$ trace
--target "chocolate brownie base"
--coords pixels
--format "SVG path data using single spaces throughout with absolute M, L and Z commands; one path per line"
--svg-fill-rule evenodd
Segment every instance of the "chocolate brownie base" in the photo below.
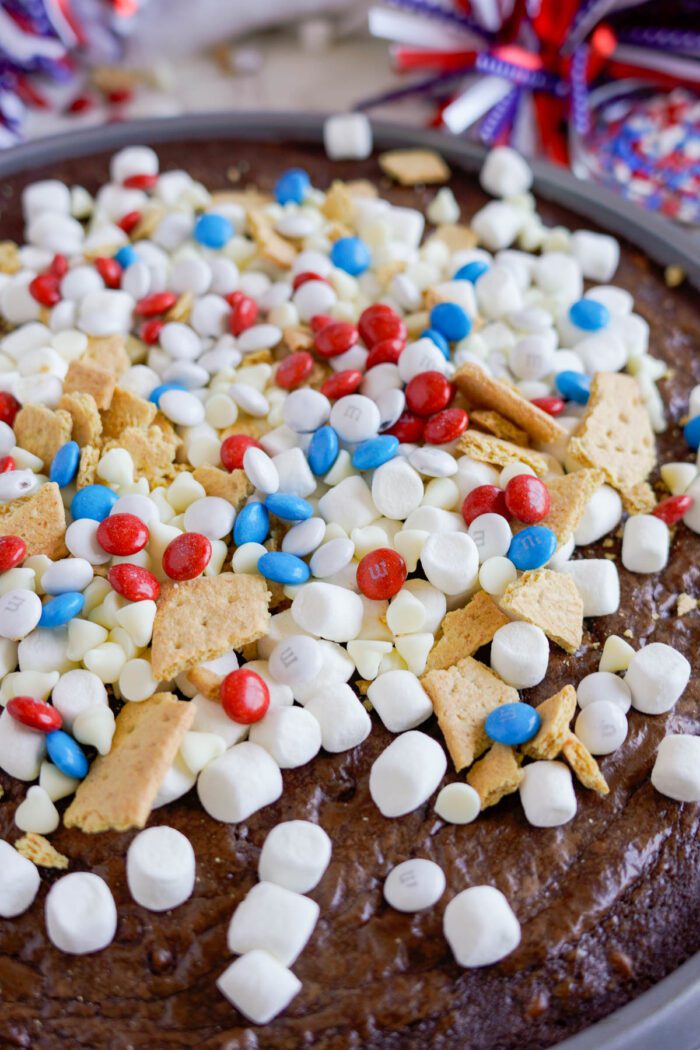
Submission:
M 60 828 L 51 841 L 70 858 L 70 870 L 92 870 L 107 880 L 118 904 L 119 922 L 115 943 L 95 956 L 69 957 L 51 947 L 44 930 L 43 903 L 48 886 L 60 873 L 43 872 L 40 896 L 26 915 L 0 924 L 0 1046 L 37 1050 L 201 1048 L 205 1050 L 361 1050 L 542 1050 L 612 1012 L 669 973 L 700 948 L 700 807 L 677 804 L 655 792 L 648 779 L 658 743 L 668 731 L 700 732 L 700 688 L 694 680 L 672 713 L 653 718 L 631 711 L 629 736 L 620 750 L 600 762 L 612 792 L 604 799 L 577 786 L 578 814 L 568 826 L 540 830 L 528 824 L 514 795 L 467 826 L 444 825 L 429 804 L 399 820 L 384 820 L 368 796 L 370 764 L 392 738 L 377 722 L 363 746 L 340 756 L 321 755 L 305 768 L 285 772 L 282 799 L 239 826 L 218 825 L 204 813 L 193 793 L 153 815 L 150 824 L 168 823 L 188 836 L 197 855 L 197 884 L 192 899 L 172 913 L 156 915 L 136 906 L 125 887 L 124 857 L 133 834 L 86 835 Z M 247 1025 L 215 988 L 215 980 L 230 961 L 225 932 L 234 907 L 256 881 L 257 858 L 265 836 L 277 822 L 294 818 L 317 820 L 333 838 L 333 859 L 314 896 L 322 914 L 309 946 L 294 966 L 304 988 L 283 1015 L 264 1028 Z M 697 537 L 680 526 L 674 538 L 669 566 L 660 576 L 631 576 L 620 567 L 622 600 L 619 614 L 586 623 L 583 648 L 573 657 L 553 646 L 547 682 L 523 695 L 533 703 L 596 670 L 606 635 L 631 631 L 633 646 L 656 640 L 675 645 L 692 661 L 700 643 L 699 613 L 676 617 L 678 594 L 700 594 Z M 282 169 L 301 165 L 322 188 L 334 178 L 368 177 L 396 202 L 425 208 L 431 193 L 388 187 L 375 162 L 332 164 L 317 149 L 287 144 L 188 142 L 158 147 L 162 169 L 184 167 L 212 188 L 228 187 L 226 168 L 239 165 L 243 180 L 269 189 Z M 660 271 L 627 245 L 615 282 L 634 293 L 637 310 L 651 323 L 653 352 L 668 362 L 674 373 L 661 389 L 675 422 L 687 408 L 687 391 L 700 380 L 700 317 L 691 291 L 666 289 Z M 466 972 L 456 965 L 442 933 L 442 910 L 456 891 L 484 882 L 504 891 L 522 925 L 522 946 L 502 964 Z M 420 915 L 399 914 L 383 902 L 382 883 L 392 866 L 412 856 L 431 858 L 445 870 L 448 888 L 437 906 Z M 0 203 L 0 237 L 22 238 L 18 194 L 25 183 L 47 175 L 94 188 L 108 177 L 107 154 L 5 181 Z M 12 815 L 26 788 L 1 774 L 0 836 L 13 841 L 19 836 Z M 466 218 L 485 201 L 473 178 L 456 173 L 452 185 Z M 660 462 L 691 457 L 676 425 L 659 438 Z M 574 215 L 543 205 L 545 221 L 581 225 Z M 619 554 L 617 537 L 614 546 L 590 548 L 586 556 Z

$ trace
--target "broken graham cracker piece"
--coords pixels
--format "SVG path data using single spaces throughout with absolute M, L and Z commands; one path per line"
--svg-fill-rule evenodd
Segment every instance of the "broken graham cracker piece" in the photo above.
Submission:
M 308 351 L 312 349 L 314 345 L 314 337 L 311 330 L 302 325 L 291 325 L 283 328 L 283 342 L 288 347 L 291 352 L 302 351 Z
M 253 492 L 254 487 L 242 469 L 236 469 L 231 472 L 206 464 L 196 468 L 193 472 L 193 476 L 203 487 L 207 496 L 224 498 L 238 510 L 243 506 L 247 498 Z
M 534 441 L 545 444 L 567 437 L 567 432 L 551 416 L 526 399 L 514 388 L 499 380 L 489 376 L 481 366 L 471 362 L 465 362 L 454 375 L 454 382 L 472 407 L 494 410 L 530 435 Z
M 608 483 L 619 491 L 624 498 L 628 493 L 634 505 L 639 502 L 640 493 L 639 486 L 644 484 L 656 461 L 654 436 L 648 412 L 644 404 L 637 380 L 632 376 L 619 373 L 597 373 L 592 379 L 590 396 L 584 416 L 569 442 L 568 448 L 572 457 L 585 466 L 600 469 Z M 648 497 L 648 491 L 641 489 Z
M 18 413 L 13 424 L 16 444 L 42 459 L 45 468 L 49 467 L 57 451 L 71 439 L 72 427 L 72 418 L 68 412 L 62 409 L 52 410 L 41 404 L 30 403 L 23 406 Z
M 99 447 L 91 445 L 86 445 L 81 450 L 78 470 L 76 478 L 76 491 L 95 483 L 97 467 L 100 457 L 100 451 Z
M 470 250 L 476 247 L 478 243 L 478 239 L 476 235 L 469 226 L 458 224 L 442 224 L 438 226 L 429 239 L 430 240 L 436 239 L 442 241 L 449 249 L 451 254 L 464 250 Z
M 653 511 L 657 503 L 655 494 L 651 486 L 646 482 L 640 482 L 621 493 L 624 509 L 630 514 L 648 514 Z
M 79 786 L 74 799 L 64 815 L 64 823 L 67 828 L 76 827 L 86 833 L 96 833 L 112 830 L 119 831 L 144 827 L 163 779 L 175 758 L 185 734 L 191 727 L 195 714 L 195 706 L 177 699 L 173 694 L 164 692 L 138 703 L 126 703 L 117 718 L 115 732 L 110 752 L 95 759 L 86 777 Z
M 601 771 L 597 762 L 585 746 L 574 733 L 570 732 L 562 747 L 562 754 L 583 786 L 595 791 L 601 795 L 608 795 L 609 787 Z
M 549 477 L 546 483 L 550 497 L 550 509 L 548 514 L 539 524 L 547 527 L 554 532 L 560 545 L 567 543 L 582 520 L 586 507 L 592 496 L 603 483 L 604 477 L 600 470 L 583 469 L 558 477 Z
M 58 408 L 69 413 L 72 420 L 72 438 L 81 448 L 87 445 L 96 445 L 101 441 L 102 433 L 102 421 L 93 396 L 88 393 L 74 391 L 73 393 L 63 394 L 58 404 Z
M 105 440 L 116 439 L 128 427 L 136 427 L 147 428 L 154 422 L 157 411 L 156 405 L 123 388 L 117 387 L 114 392 L 110 405 L 102 414 L 102 422 Z
M 27 556 L 44 555 L 54 560 L 64 557 L 67 552 L 64 540 L 66 525 L 65 510 L 59 487 L 55 482 L 48 482 L 31 495 L 0 505 L 0 535 L 15 535 L 21 537 L 27 545 Z
M 511 617 L 540 627 L 548 637 L 568 653 L 574 653 L 581 646 L 583 627 L 583 601 L 576 585 L 570 576 L 547 569 L 524 572 L 519 578 L 508 585 L 500 600 L 500 607 Z
M 472 656 L 480 647 L 489 643 L 498 629 L 509 622 L 508 617 L 504 615 L 490 596 L 485 591 L 479 591 L 466 606 L 448 613 L 442 623 L 442 636 L 429 653 L 426 668 L 427 672 L 446 669 L 466 657 Z
M 438 184 L 447 182 L 451 174 L 448 166 L 442 157 L 435 151 L 428 149 L 395 149 L 381 153 L 377 159 L 382 172 L 404 186 L 413 186 L 423 184 Z
M 471 657 L 467 657 L 445 670 L 433 670 L 422 676 L 421 683 L 430 698 L 449 751 L 457 771 L 469 765 L 486 750 L 490 742 L 484 727 L 486 717 L 495 709 L 505 703 L 517 702 L 519 698 L 517 691 L 503 682 L 499 677 L 484 665 Z
M 175 473 L 174 461 L 176 453 L 181 441 L 167 434 L 156 424 L 147 428 L 133 427 L 126 427 L 117 438 L 105 443 L 103 451 L 106 452 L 115 447 L 123 448 L 130 454 L 134 464 L 135 476 L 137 480 L 144 476 L 153 488 L 167 480 L 171 480 Z
M 201 577 L 182 583 L 175 584 L 163 591 L 159 600 L 153 629 L 151 659 L 154 679 L 164 681 L 233 649 L 237 649 L 266 635 L 269 623 L 268 592 L 265 579 L 251 575 L 223 573 L 215 577 Z
M 567 685 L 551 697 L 539 704 L 536 709 L 541 717 L 540 728 L 534 738 L 522 745 L 522 752 L 529 757 L 539 760 L 554 759 L 560 754 L 570 734 L 569 726 L 574 714 L 576 705 L 576 692 L 572 685 Z
M 98 366 L 114 376 L 117 381 L 127 370 L 132 364 L 125 345 L 126 341 L 124 334 L 113 334 L 108 336 L 88 337 L 88 347 L 81 359 L 83 362 Z
M 529 436 L 526 431 L 516 425 L 496 411 L 481 409 L 476 409 L 469 413 L 470 424 L 483 431 L 522 447 L 529 447 Z
M 14 847 L 21 855 L 39 867 L 63 870 L 67 869 L 69 865 L 69 859 L 54 848 L 52 844 L 41 834 L 29 832 L 15 842 Z
M 110 405 L 115 388 L 116 380 L 113 374 L 98 365 L 82 360 L 75 360 L 70 363 L 64 382 L 63 393 L 71 393 L 76 391 L 91 393 L 99 410 L 106 410 Z
M 524 776 L 524 772 L 520 767 L 522 756 L 513 748 L 496 742 L 481 760 L 475 763 L 467 776 L 467 781 L 479 794 L 482 810 L 498 803 L 505 795 L 516 792 Z
M 281 269 L 287 269 L 292 266 L 297 255 L 297 251 L 293 244 L 275 231 L 272 219 L 262 210 L 253 210 L 248 213 L 248 225 L 261 257 Z
M 524 448 L 505 440 L 469 429 L 461 436 L 455 450 L 478 461 L 487 463 L 491 465 L 504 467 L 511 463 L 523 463 L 532 468 L 538 476 L 542 477 L 548 474 L 550 470 L 550 461 L 544 454 L 528 448 Z
M 218 701 L 220 698 L 220 686 L 225 676 L 219 675 L 203 666 L 200 665 L 187 672 L 187 677 L 193 686 L 198 692 L 209 699 Z

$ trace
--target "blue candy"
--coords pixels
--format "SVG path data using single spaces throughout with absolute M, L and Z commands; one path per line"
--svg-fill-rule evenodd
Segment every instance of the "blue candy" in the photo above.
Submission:
M 302 204 L 311 186 L 309 175 L 304 169 L 289 169 L 280 176 L 275 186 L 275 196 L 278 203 L 282 205 L 289 203 Z
M 77 491 L 72 500 L 70 511 L 73 519 L 88 518 L 98 521 L 104 520 L 110 513 L 118 498 L 117 494 L 102 484 L 91 484 Z
M 546 564 L 555 552 L 557 545 L 557 538 L 554 532 L 545 526 L 535 525 L 524 529 L 513 537 L 507 555 L 518 570 L 525 571 L 539 568 Z
M 83 608 L 85 600 L 84 595 L 79 592 L 70 591 L 59 595 L 51 599 L 44 604 L 38 626 L 42 628 L 56 628 L 64 625 L 79 615 Z
M 159 385 L 154 388 L 149 395 L 148 400 L 158 406 L 160 398 L 163 394 L 170 390 L 185 390 L 187 389 L 183 384 L 175 382 L 168 382 Z
M 443 335 L 434 328 L 427 328 L 421 334 L 421 338 L 429 338 L 438 348 L 442 352 L 444 357 L 448 360 L 450 359 L 450 349 L 449 344 Z
M 455 303 L 447 302 L 440 303 L 433 307 L 430 313 L 430 323 L 448 342 L 455 342 L 467 337 L 472 327 L 470 319 L 462 307 Z
M 206 247 L 217 249 L 224 247 L 234 234 L 234 229 L 229 219 L 223 215 L 212 213 L 205 213 L 198 218 L 194 226 L 193 235 L 194 239 Z
M 126 269 L 137 261 L 138 261 L 138 254 L 132 245 L 125 245 L 114 254 L 114 259 L 118 262 L 122 269 Z
M 61 488 L 67 486 L 74 478 L 78 470 L 80 455 L 80 449 L 78 443 L 74 441 L 69 441 L 59 448 L 51 462 L 49 480 L 56 483 Z
M 610 311 L 604 304 L 592 299 L 580 299 L 572 304 L 569 310 L 569 319 L 576 327 L 588 331 L 596 331 L 608 325 L 610 320 Z
M 555 383 L 558 391 L 565 400 L 572 401 L 584 405 L 589 401 L 591 380 L 588 375 L 574 371 L 565 370 L 557 374 L 555 378 Z
M 338 456 L 339 450 L 339 438 L 333 427 L 326 425 L 316 430 L 311 439 L 307 453 L 307 459 L 312 473 L 317 476 L 324 476 L 333 466 Z
M 268 552 L 260 557 L 257 564 L 258 572 L 270 580 L 285 585 L 297 585 L 305 583 L 310 575 L 310 568 L 303 560 L 296 556 L 285 552 Z
M 308 501 L 292 493 L 278 492 L 266 497 L 265 504 L 268 510 L 279 518 L 290 521 L 305 521 L 313 515 L 313 507 Z
M 371 253 L 365 242 L 357 237 L 344 237 L 335 241 L 331 250 L 330 257 L 334 266 L 354 276 L 358 276 L 367 270 L 371 264 Z
M 536 709 L 525 703 L 519 702 L 514 702 L 502 705 L 491 712 L 486 718 L 485 727 L 487 734 L 492 740 L 505 745 L 518 746 L 532 739 L 540 729 L 541 717 Z
M 391 435 L 382 435 L 363 442 L 356 447 L 352 456 L 352 464 L 355 469 L 363 471 L 368 470 L 373 470 L 392 459 L 396 455 L 399 444 L 398 438 Z
M 473 284 L 485 273 L 489 270 L 489 264 L 482 260 L 474 260 L 459 268 L 457 272 L 453 275 L 453 280 L 467 280 Z
M 700 414 L 690 419 L 686 424 L 683 431 L 685 439 L 692 450 L 700 448 Z
M 79 745 L 69 734 L 62 730 L 54 730 L 46 735 L 46 745 L 48 754 L 51 760 L 63 775 L 83 780 L 87 774 L 89 766 L 87 758 Z
M 263 543 L 269 534 L 269 513 L 264 503 L 255 501 L 246 505 L 239 511 L 234 523 L 233 535 L 234 541 L 237 546 L 250 542 Z

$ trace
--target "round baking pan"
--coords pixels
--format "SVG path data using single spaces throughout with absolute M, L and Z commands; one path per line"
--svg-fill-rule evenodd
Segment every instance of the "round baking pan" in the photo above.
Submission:
M 187 140 L 295 140 L 314 144 L 321 142 L 324 116 L 283 113 L 213 113 L 124 123 L 84 130 L 31 142 L 0 154 L 0 178 L 29 173 L 33 169 L 138 143 L 154 145 Z M 558 1050 L 700 1050 L 700 953 L 648 991 L 608 1017 L 558 1045 Z M 695 287 L 700 287 L 700 246 L 686 231 L 655 215 L 645 213 L 640 208 L 591 183 L 575 180 L 568 172 L 543 162 L 534 162 L 534 190 L 539 197 L 565 207 L 590 222 L 624 238 L 662 266 L 678 265 Z M 471 173 L 479 170 L 485 151 L 474 143 L 432 132 L 383 123 L 374 123 L 374 138 L 377 148 L 422 147 L 437 149 L 454 167 Z

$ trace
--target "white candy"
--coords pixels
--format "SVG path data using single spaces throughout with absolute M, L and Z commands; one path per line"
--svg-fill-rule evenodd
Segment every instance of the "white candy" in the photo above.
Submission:
M 422 911 L 433 906 L 441 897 L 445 889 L 446 882 L 443 870 L 435 862 L 421 858 L 413 858 L 399 864 L 391 870 L 384 883 L 383 893 L 387 903 L 397 911 L 408 913 Z
M 227 939 L 229 950 L 240 954 L 257 949 L 266 951 L 284 965 L 291 965 L 303 951 L 315 927 L 319 913 L 319 905 L 309 898 L 274 883 L 262 881 L 253 887 L 235 910 L 229 926 Z
M 669 734 L 661 741 L 651 776 L 651 781 L 656 790 L 670 798 L 682 802 L 700 802 L 700 737 L 686 734 Z
M 408 457 L 410 465 L 417 471 L 425 476 L 436 478 L 443 478 L 452 476 L 458 472 L 457 462 L 449 453 L 432 446 L 424 446 L 412 450 Z
M 363 605 L 359 596 L 346 588 L 323 582 L 312 582 L 299 588 L 293 600 L 291 608 L 293 618 L 302 630 L 314 635 L 336 642 L 346 642 L 357 637 L 361 628 L 363 616 Z
M 124 699 L 129 701 L 138 702 L 145 700 L 154 695 L 157 690 L 159 682 L 152 676 L 150 660 L 140 659 L 131 659 L 126 661 L 120 672 L 118 680 L 119 689 Z
M 558 570 L 573 578 L 582 599 L 584 607 L 583 612 L 584 617 L 610 615 L 618 610 L 620 602 L 620 590 L 618 570 L 614 562 L 607 559 L 580 559 L 564 563 Z
M 49 595 L 58 595 L 70 591 L 83 591 L 92 580 L 94 575 L 92 565 L 85 559 L 79 557 L 61 559 L 53 563 L 42 576 L 41 585 L 44 592 Z
M 115 903 L 107 883 L 97 875 L 86 872 L 75 872 L 62 877 L 53 884 L 46 899 L 45 914 L 48 937 L 54 946 L 64 953 L 79 955 L 100 951 L 108 946 L 114 938 L 117 924 L 117 913 Z
M 437 797 L 435 805 L 435 812 L 446 822 L 454 824 L 465 824 L 473 822 L 479 814 L 481 809 L 481 803 L 479 795 L 471 785 L 459 782 L 455 782 L 442 788 Z
M 332 408 L 327 397 L 319 392 L 310 388 L 303 388 L 292 391 L 286 398 L 282 408 L 284 422 L 289 428 L 297 433 L 308 433 L 314 431 L 327 422 Z
M 571 235 L 571 248 L 572 254 L 580 266 L 583 274 L 587 279 L 603 282 L 611 281 L 619 265 L 620 247 L 616 239 L 610 236 L 579 229 Z
M 508 585 L 517 579 L 517 571 L 513 563 L 506 557 L 499 556 L 486 559 L 479 570 L 479 582 L 483 590 L 492 596 L 499 597 L 504 593 Z
M 270 349 L 277 345 L 282 339 L 282 330 L 274 324 L 256 324 L 245 330 L 238 338 L 238 346 L 242 353 L 246 354 L 264 349 Z
M 493 196 L 500 197 L 514 197 L 526 193 L 530 189 L 533 179 L 532 172 L 526 160 L 515 150 L 506 146 L 502 146 L 489 150 L 481 169 L 479 180 L 484 190 Z
M 202 341 L 198 334 L 187 325 L 179 322 L 171 322 L 164 325 L 159 335 L 159 341 L 162 348 L 176 361 L 194 361 L 200 356 L 202 349 Z
M 385 817 L 397 817 L 413 811 L 426 802 L 436 789 L 446 770 L 446 758 L 443 750 L 437 742 L 425 734 L 415 730 L 411 730 L 396 737 L 374 762 L 370 770 L 369 788 L 372 799 Z
M 358 443 L 373 437 L 377 434 L 381 421 L 379 410 L 374 402 L 370 398 L 360 394 L 352 394 L 338 399 L 334 404 L 330 413 L 330 424 L 336 431 L 340 439 L 352 443 Z
M 615 528 L 619 523 L 622 517 L 622 501 L 616 490 L 607 485 L 602 485 L 592 496 L 586 506 L 584 513 L 574 534 L 575 543 L 579 546 L 586 546 L 596 542 Z
M 691 483 L 687 489 L 687 493 L 693 500 L 693 504 L 682 519 L 685 525 L 695 533 L 700 533 L 700 476 Z
M 288 636 L 274 647 L 269 657 L 269 669 L 272 676 L 280 682 L 290 685 L 309 681 L 317 676 L 321 670 L 323 659 L 323 652 L 319 643 L 314 639 L 306 635 L 297 634 Z
M 51 800 L 55 802 L 74 794 L 80 782 L 78 779 L 69 777 L 64 774 L 55 766 L 45 760 L 41 765 L 39 777 L 39 786 L 45 790 Z
M 523 622 L 513 621 L 498 629 L 493 638 L 491 646 L 491 666 L 506 683 L 518 689 L 533 687 L 543 680 L 546 675 L 549 657 L 549 644 L 545 635 L 541 628 Z
M 383 723 L 390 732 L 399 733 L 413 729 L 432 715 L 433 711 L 432 703 L 416 675 L 407 670 L 397 670 L 379 675 L 368 688 L 367 695 Z
M 478 579 L 479 563 L 479 552 L 474 540 L 465 533 L 455 532 L 447 534 L 431 534 L 425 542 L 421 554 L 421 563 L 428 581 L 435 587 L 447 595 L 456 595 L 473 588 Z
M 22 209 L 25 220 L 29 221 L 36 216 L 45 211 L 68 215 L 71 210 L 71 196 L 69 188 L 61 181 L 54 179 L 47 179 L 34 182 L 25 187 L 22 193 Z
M 160 411 L 175 424 L 191 427 L 204 422 L 205 412 L 202 402 L 190 392 L 176 389 L 171 389 L 161 395 L 158 404 Z
M 650 514 L 631 515 L 627 520 L 624 527 L 621 556 L 623 564 L 628 571 L 647 574 L 657 572 L 664 568 L 668 561 L 670 538 L 669 527 L 659 518 Z
M 110 158 L 110 178 L 115 183 L 122 183 L 133 176 L 142 175 L 157 176 L 159 169 L 159 161 L 156 152 L 148 146 L 129 146 L 118 151 Z
M 53 690 L 52 697 L 53 704 L 62 716 L 65 729 L 70 732 L 74 721 L 80 713 L 95 706 L 108 704 L 107 692 L 102 680 L 95 674 L 88 670 L 76 669 L 63 674 Z
M 571 772 L 568 766 L 559 761 L 536 761 L 524 767 L 524 776 L 520 784 L 519 792 L 526 818 L 531 825 L 538 827 L 553 827 L 562 825 L 570 821 L 575 816 L 577 808 L 576 798 L 573 788 Z
M 5 710 L 0 715 L 0 768 L 11 776 L 24 781 L 32 781 L 38 777 L 41 764 L 45 754 L 45 736 L 26 727 L 13 718 L 9 711 Z
M 258 874 L 260 880 L 282 886 L 299 894 L 307 893 L 318 885 L 331 860 L 332 844 L 328 835 L 319 825 L 303 820 L 293 820 L 276 825 L 267 835 L 259 857 Z
M 632 706 L 637 710 L 649 714 L 660 714 L 671 710 L 686 688 L 690 675 L 691 667 L 687 659 L 676 649 L 663 643 L 650 643 L 633 655 L 625 676 L 625 681 L 632 693 Z
M 273 455 L 273 461 L 277 469 L 280 480 L 280 489 L 287 493 L 293 493 L 304 498 L 308 497 L 315 491 L 317 482 L 310 469 L 305 455 L 301 448 L 294 447 Z
M 592 755 L 608 755 L 621 746 L 627 736 L 628 726 L 626 716 L 618 704 L 609 700 L 596 700 L 581 711 L 575 723 L 575 733 Z
M 59 814 L 50 797 L 42 787 L 36 785 L 29 788 L 26 796 L 15 811 L 15 823 L 21 831 L 47 835 L 52 833 L 58 828 L 60 821 Z
M 374 471 L 372 483 L 372 498 L 377 509 L 383 516 L 393 520 L 405 520 L 412 511 L 418 508 L 423 498 L 424 490 L 423 482 L 414 468 L 402 458 L 396 457 Z
M 270 405 L 266 397 L 260 391 L 250 384 L 241 382 L 235 382 L 229 389 L 229 393 L 234 402 L 247 413 L 252 416 L 259 418 L 266 416 L 270 409 Z
M 318 578 L 324 578 L 333 576 L 344 569 L 352 560 L 355 553 L 355 545 L 351 540 L 344 538 L 338 538 L 329 541 L 318 547 L 312 556 L 309 563 L 312 575 Z
M 320 723 L 323 749 L 329 752 L 338 753 L 346 751 L 357 746 L 365 740 L 371 731 L 372 724 L 366 709 L 349 686 L 344 683 L 331 681 L 324 684 L 305 704 L 305 709 Z
M 491 965 L 503 959 L 518 947 L 521 938 L 520 925 L 505 896 L 496 888 L 489 886 L 475 886 L 465 890 L 455 896 L 446 907 L 443 920 L 443 931 L 458 964 L 466 968 L 472 968 Z
M 445 616 L 447 604 L 444 593 L 425 580 L 415 579 L 406 582 L 403 589 L 415 596 L 424 606 L 426 615 L 422 630 L 435 634 Z
M 627 713 L 631 705 L 631 690 L 625 681 L 609 671 L 599 671 L 588 675 L 582 679 L 577 688 L 577 703 L 582 710 L 595 702 L 604 701 L 615 704 L 623 714 Z
M 208 496 L 192 502 L 185 512 L 184 523 L 186 531 L 200 533 L 213 540 L 221 539 L 229 535 L 233 527 L 235 516 L 235 509 L 229 501 L 220 497 Z
M 242 1015 L 255 1024 L 266 1025 L 285 1009 L 302 988 L 301 983 L 295 975 L 266 951 L 253 950 L 240 957 L 225 970 L 217 980 L 217 988 Z
M 306 764 L 314 758 L 321 748 L 322 740 L 321 726 L 311 711 L 301 707 L 280 707 L 270 711 L 251 727 L 249 738 L 252 743 L 260 745 L 269 753 L 281 769 L 296 768 Z
M 386 621 L 387 625 L 394 635 L 408 634 L 418 632 L 424 626 L 426 618 L 426 611 L 421 602 L 408 590 L 403 589 L 392 599 L 386 614 Z
M 109 753 L 116 726 L 114 714 L 109 706 L 97 705 L 83 710 L 75 718 L 72 729 L 72 733 L 78 742 L 95 747 L 100 755 L 105 755 Z
M 512 539 L 512 533 L 506 518 L 499 514 L 493 513 L 486 513 L 476 517 L 471 523 L 468 530 L 468 535 L 476 545 L 480 564 L 496 557 L 505 557 L 509 549 Z
M 192 728 L 196 732 L 216 734 L 224 740 L 227 749 L 243 740 L 248 735 L 248 726 L 235 722 L 226 715 L 221 705 L 218 701 L 210 699 L 200 694 L 196 694 L 191 701 L 195 709 L 195 715 Z
M 156 912 L 167 911 L 184 903 L 193 893 L 195 878 L 195 857 L 191 842 L 181 833 L 172 827 L 160 826 L 146 829 L 137 834 L 128 848 L 126 862 L 126 873 L 129 890 L 135 901 L 143 907 Z
M 255 744 L 245 741 L 231 748 L 202 771 L 197 783 L 197 791 L 202 806 L 211 817 L 226 823 L 237 823 L 245 820 L 259 809 L 276 801 L 282 793 L 282 779 L 279 767 L 266 750 Z
M 213 733 L 208 733 L 191 731 L 186 733 L 181 744 L 179 754 L 193 774 L 198 774 L 212 761 L 222 755 L 227 748 L 223 738 Z
M 152 808 L 157 809 L 172 802 L 188 793 L 196 782 L 196 775 L 186 765 L 182 758 L 178 755 L 162 781 L 155 799 Z
M 627 361 L 627 349 L 621 337 L 606 329 L 601 333 L 589 336 L 576 343 L 576 351 L 582 360 L 585 371 L 591 374 L 601 371 L 619 371 L 624 367 Z
M 398 364 L 399 375 L 403 383 L 407 383 L 413 378 L 424 371 L 437 371 L 445 374 L 447 363 L 441 351 L 430 338 L 425 337 L 408 344 L 400 356 Z
M 6 841 L 0 839 L 0 918 L 13 918 L 25 912 L 35 900 L 41 882 L 38 869 L 35 864 L 23 856 Z
M 262 449 L 252 446 L 245 450 L 243 461 L 243 468 L 251 483 L 264 494 L 272 494 L 277 492 L 279 488 L 279 476 L 276 468 L 272 460 Z
M 326 153 L 331 160 L 351 159 L 364 160 L 372 153 L 373 139 L 371 124 L 364 113 L 342 113 L 329 116 L 324 122 L 323 130 L 324 146 Z
M 611 635 L 606 639 L 599 664 L 599 672 L 614 672 L 626 670 L 635 654 L 635 651 L 629 643 L 619 636 Z
M 37 625 L 41 616 L 42 608 L 41 600 L 34 592 L 26 590 L 11 590 L 0 596 L 0 637 L 16 640 L 26 637 Z
M 294 293 L 292 302 L 297 309 L 301 321 L 309 321 L 317 314 L 328 314 L 337 302 L 337 295 L 332 286 L 324 281 L 310 280 L 300 286 Z

